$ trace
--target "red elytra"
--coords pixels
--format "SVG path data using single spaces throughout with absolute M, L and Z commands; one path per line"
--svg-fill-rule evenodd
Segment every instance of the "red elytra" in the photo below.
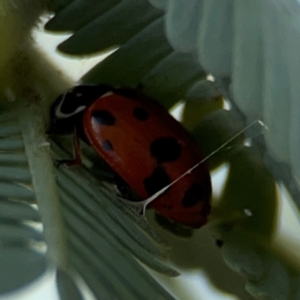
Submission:
M 100 86 L 78 86 L 59 97 L 52 107 L 52 117 L 57 126 L 63 126 L 69 132 L 75 126 L 81 137 L 85 139 L 105 161 L 141 198 L 146 199 L 174 181 L 197 163 L 203 160 L 203 156 L 197 144 L 177 121 L 169 114 L 167 110 L 152 100 L 131 90 L 115 89 L 100 84 Z M 183 177 L 152 202 L 148 205 L 155 209 L 157 213 L 174 222 L 194 228 L 198 228 L 205 224 L 210 210 L 211 187 L 210 174 L 205 164 L 200 164 L 193 172 Z M 63 127 L 59 130 L 64 131 Z

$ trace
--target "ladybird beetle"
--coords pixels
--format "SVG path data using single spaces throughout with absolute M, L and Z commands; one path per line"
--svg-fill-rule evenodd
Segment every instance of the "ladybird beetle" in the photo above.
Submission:
M 54 132 L 69 133 L 76 131 L 79 137 L 93 147 L 100 156 L 141 198 L 146 199 L 153 195 L 174 181 L 204 158 L 197 144 L 176 120 L 170 115 L 166 109 L 151 99 L 133 90 L 127 89 L 117 89 L 104 85 L 80 85 L 71 89 L 66 93 L 58 97 L 51 109 L 52 127 Z M 149 204 L 157 213 L 171 221 L 193 228 L 199 228 L 207 222 L 207 217 L 210 211 L 211 185 L 210 174 L 205 164 L 201 164 L 196 169 L 179 180 L 156 199 Z

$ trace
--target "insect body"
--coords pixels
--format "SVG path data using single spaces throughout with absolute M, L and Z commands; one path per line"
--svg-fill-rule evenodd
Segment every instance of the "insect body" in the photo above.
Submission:
M 81 138 L 89 143 L 95 150 L 126 183 L 142 198 L 146 199 L 174 181 L 203 158 L 198 146 L 177 121 L 162 107 L 155 102 L 131 90 L 121 89 L 114 89 L 105 85 L 93 86 L 84 85 L 75 87 L 59 97 L 52 106 L 52 119 L 56 128 L 58 127 L 62 132 L 71 132 L 75 128 Z M 207 217 L 210 211 L 211 185 L 209 171 L 205 165 L 201 164 L 197 169 L 182 178 L 156 199 L 150 205 L 160 215 L 174 222 L 194 228 L 199 228 L 207 222 Z

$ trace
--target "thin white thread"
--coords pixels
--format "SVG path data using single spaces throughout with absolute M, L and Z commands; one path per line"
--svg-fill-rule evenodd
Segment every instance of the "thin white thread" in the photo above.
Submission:
M 150 197 L 142 201 L 138 202 L 134 202 L 118 197 L 122 202 L 128 203 L 132 208 L 136 208 L 139 213 L 142 211 L 142 215 L 145 216 L 145 213 L 147 206 L 168 189 L 184 177 L 189 174 L 200 165 L 207 160 L 226 146 L 236 138 L 251 127 L 256 123 L 258 123 L 263 127 L 267 129 L 267 126 L 260 120 L 255 120 L 247 126 L 241 130 L 231 138 L 215 150 L 212 152 L 202 160 L 196 164 L 180 176 L 171 183 L 160 190 Z

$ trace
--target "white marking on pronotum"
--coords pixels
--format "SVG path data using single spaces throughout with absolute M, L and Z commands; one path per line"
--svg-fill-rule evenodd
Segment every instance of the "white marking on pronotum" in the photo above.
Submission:
M 55 112 L 55 116 L 58 118 L 67 118 L 72 116 L 82 111 L 87 107 L 85 106 L 81 106 L 77 107 L 77 108 L 74 112 L 67 114 L 62 113 L 61 109 L 63 102 L 64 102 L 67 95 L 69 91 L 67 91 L 67 92 L 63 94 L 63 98 L 62 99 L 57 106 Z M 78 93 L 79 97 L 82 96 L 82 95 Z
M 62 99 L 57 106 L 55 112 L 56 117 L 59 118 L 67 118 L 72 116 L 86 109 L 86 105 L 82 105 L 76 108 L 76 110 L 71 113 L 67 114 L 62 113 L 61 109 L 62 105 L 65 100 L 66 96 L 67 95 L 69 91 L 64 94 Z M 109 96 L 113 94 L 112 92 L 108 92 L 102 96 L 100 97 L 103 98 Z M 78 93 L 74 96 L 78 97 L 78 98 L 83 96 L 82 93 Z
M 118 197 L 120 200 L 126 203 L 140 213 L 142 212 L 142 215 L 145 216 L 145 212 L 148 205 L 161 195 L 168 189 L 184 177 L 189 174 L 200 165 L 218 152 L 225 147 L 231 142 L 244 132 L 254 125 L 256 123 L 258 123 L 265 128 L 266 128 L 266 126 L 263 122 L 259 120 L 255 120 L 247 126 L 241 130 L 231 138 L 215 150 L 212 152 L 202 160 L 189 169 L 171 183 L 160 190 L 150 197 L 143 201 L 138 202 L 134 202 Z

